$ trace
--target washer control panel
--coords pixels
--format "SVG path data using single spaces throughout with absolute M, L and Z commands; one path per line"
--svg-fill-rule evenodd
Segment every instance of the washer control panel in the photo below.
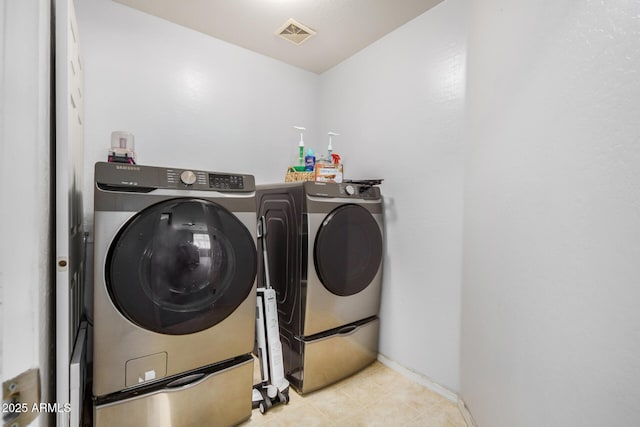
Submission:
M 194 172 L 187 170 L 188 171 L 183 171 L 180 176 L 180 180 L 186 185 L 192 185 L 196 182 L 197 178 L 196 174 Z
M 166 174 L 168 184 L 174 188 L 188 188 L 196 190 L 237 191 L 241 191 L 246 190 L 247 175 L 242 175 L 186 170 L 167 169 Z
M 188 170 L 166 169 L 166 179 L 167 185 L 173 188 L 186 186 L 200 189 L 200 187 L 207 185 L 207 172 Z
M 96 185 L 101 188 L 114 191 L 143 192 L 150 192 L 157 189 L 168 189 L 229 192 L 255 192 L 255 180 L 253 175 L 221 173 L 184 169 L 158 167 L 112 163 L 97 162 L 95 172 Z
M 223 189 L 240 190 L 244 189 L 244 177 L 240 175 L 209 174 L 209 187 L 217 189 Z

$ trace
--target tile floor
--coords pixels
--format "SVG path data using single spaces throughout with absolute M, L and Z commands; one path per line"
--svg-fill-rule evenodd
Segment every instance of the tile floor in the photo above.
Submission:
M 258 409 L 253 410 L 251 419 L 242 424 L 241 427 L 264 426 L 274 427 L 303 426 L 335 427 L 344 426 L 352 427 L 367 426 L 466 427 L 466 424 L 456 404 L 403 376 L 377 361 L 364 370 L 338 383 L 324 389 L 302 396 L 290 388 L 290 401 L 288 405 L 278 405 L 262 416 Z

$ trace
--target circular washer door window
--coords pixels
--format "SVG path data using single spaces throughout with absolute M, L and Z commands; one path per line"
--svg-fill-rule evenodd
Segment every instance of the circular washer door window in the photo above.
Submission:
M 250 232 L 233 214 L 220 205 L 205 200 L 185 198 L 168 200 L 154 205 L 137 214 L 119 232 L 109 250 L 105 272 L 107 287 L 113 302 L 120 312 L 132 322 L 145 329 L 164 334 L 180 335 L 194 333 L 208 328 L 220 322 L 232 313 L 248 296 L 253 286 L 256 272 L 256 248 Z
M 322 223 L 317 233 L 314 250 L 314 260 L 317 274 L 325 287 L 334 294 L 341 296 L 347 296 L 359 293 L 369 285 L 379 270 L 382 259 L 382 237 L 379 225 L 368 210 L 359 205 L 348 204 L 339 207 L 329 213 Z

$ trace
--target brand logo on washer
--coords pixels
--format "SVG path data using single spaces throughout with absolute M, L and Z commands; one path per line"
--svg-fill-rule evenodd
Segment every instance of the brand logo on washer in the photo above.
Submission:
M 139 171 L 141 170 L 140 167 L 132 166 L 117 165 L 116 168 L 118 170 L 126 170 L 135 171 Z

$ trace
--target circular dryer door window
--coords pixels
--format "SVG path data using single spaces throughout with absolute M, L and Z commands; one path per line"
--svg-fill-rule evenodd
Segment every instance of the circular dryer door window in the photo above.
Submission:
M 379 270 L 382 259 L 382 237 L 379 225 L 368 210 L 359 205 L 348 204 L 338 207 L 326 216 L 317 233 L 314 250 L 314 260 L 317 273 L 324 286 L 333 293 L 340 296 L 347 296 L 359 293 L 369 285 Z
M 132 218 L 116 236 L 107 256 L 106 283 L 113 302 L 122 314 L 141 327 L 158 333 L 179 335 L 197 332 L 215 325 L 231 314 L 247 297 L 252 289 L 256 272 L 256 248 L 250 232 L 234 215 L 220 205 L 205 200 L 184 198 L 164 201 L 149 207 Z

